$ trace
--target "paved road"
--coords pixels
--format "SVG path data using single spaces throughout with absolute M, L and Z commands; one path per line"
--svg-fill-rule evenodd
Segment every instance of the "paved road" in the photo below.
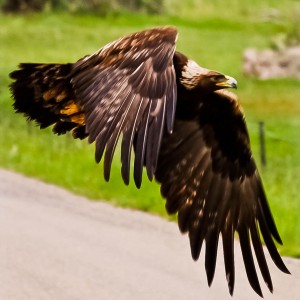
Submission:
M 235 293 L 233 298 L 228 295 L 221 255 L 219 255 L 216 277 L 211 288 L 207 287 L 202 256 L 199 262 L 193 262 L 190 256 L 187 237 L 180 235 L 176 224 L 161 219 L 144 213 L 117 208 L 101 202 L 92 202 L 61 189 L 11 172 L 0 170 L 0 300 L 77 300 L 154 299 L 202 299 L 209 300 L 214 299 L 260 299 L 250 288 L 246 278 L 239 249 L 237 249 L 237 276 Z M 263 285 L 265 299 L 282 299 L 287 300 L 300 299 L 300 260 L 286 258 L 285 261 L 293 275 L 289 276 L 282 273 L 270 262 L 275 290 L 272 296 Z

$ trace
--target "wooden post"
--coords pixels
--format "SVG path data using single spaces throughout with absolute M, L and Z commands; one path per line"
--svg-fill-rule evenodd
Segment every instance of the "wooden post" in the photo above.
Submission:
M 267 163 L 266 159 L 266 155 L 265 138 L 265 130 L 264 123 L 265 122 L 261 121 L 259 123 L 259 130 L 260 148 L 260 157 L 262 166 L 265 167 Z

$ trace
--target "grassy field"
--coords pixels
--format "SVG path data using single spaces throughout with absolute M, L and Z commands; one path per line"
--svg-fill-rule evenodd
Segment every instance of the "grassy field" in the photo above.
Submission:
M 88 196 L 92 199 L 105 199 L 115 204 L 145 210 L 165 216 L 164 203 L 159 193 L 159 185 L 144 180 L 141 191 L 136 190 L 132 184 L 128 187 L 124 186 L 120 179 L 120 167 L 118 154 L 113 163 L 112 181 L 108 184 L 104 181 L 102 175 L 102 165 L 96 165 L 94 161 L 94 145 L 88 145 L 86 141 L 75 141 L 69 136 L 56 137 L 48 130 L 41 131 L 33 125 L 27 124 L 24 118 L 13 113 L 8 87 L 9 82 L 8 73 L 15 69 L 18 62 L 72 62 L 85 55 L 93 52 L 106 43 L 125 34 L 149 27 L 168 24 L 176 25 L 179 29 L 178 49 L 208 68 L 219 70 L 236 78 L 239 83 L 238 95 L 245 110 L 254 153 L 259 165 L 258 122 L 264 120 L 266 128 L 267 166 L 260 169 L 272 210 L 284 243 L 280 249 L 283 254 L 300 257 L 300 221 L 298 216 L 300 209 L 299 187 L 300 183 L 300 94 L 299 81 L 290 79 L 263 81 L 245 78 L 242 73 L 242 54 L 245 48 L 250 47 L 264 48 L 270 45 L 273 37 L 287 31 L 291 25 L 285 18 L 267 22 L 254 17 L 252 11 L 246 11 L 245 17 L 232 18 L 236 8 L 232 5 L 233 11 L 229 17 L 226 13 L 220 17 L 213 13 L 213 9 L 208 9 L 203 12 L 203 18 L 189 18 L 185 20 L 179 17 L 131 15 L 123 15 L 101 19 L 94 16 L 73 16 L 65 14 L 48 14 L 21 16 L 0 16 L 0 166 L 21 172 L 67 188 L 76 193 Z

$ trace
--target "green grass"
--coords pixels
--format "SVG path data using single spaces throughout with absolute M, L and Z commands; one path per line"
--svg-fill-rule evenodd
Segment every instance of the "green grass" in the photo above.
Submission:
M 209 18 L 218 16 L 218 18 L 227 19 L 233 19 L 241 21 L 245 21 L 245 18 L 254 19 L 260 18 L 263 19 L 272 12 L 276 14 L 290 15 L 297 9 L 299 8 L 299 3 L 295 0 L 248 0 L 244 1 L 236 0 L 229 0 L 225 1 L 221 0 L 187 0 L 183 1 L 165 0 L 167 11 L 181 17 L 198 18 L 209 17 Z
M 240 16 L 233 18 L 238 6 L 233 6 L 233 12 L 219 16 L 209 7 L 203 11 L 202 18 L 189 18 L 185 20 L 177 17 L 165 16 L 123 15 L 101 19 L 94 16 L 73 16 L 65 14 L 49 14 L 18 16 L 0 16 L 0 166 L 21 172 L 67 188 L 76 193 L 88 196 L 92 199 L 105 199 L 115 204 L 145 210 L 165 216 L 164 203 L 159 193 L 159 186 L 155 183 L 149 183 L 145 178 L 140 192 L 131 184 L 127 188 L 120 179 L 120 167 L 118 153 L 113 163 L 111 183 L 105 183 L 102 174 L 102 165 L 96 165 L 94 161 L 94 145 L 88 145 L 86 141 L 75 141 L 69 136 L 54 136 L 50 130 L 40 130 L 33 125 L 29 126 L 23 117 L 13 113 L 8 87 L 9 82 L 8 74 L 21 62 L 72 62 L 85 55 L 95 51 L 106 43 L 125 34 L 149 27 L 168 24 L 176 25 L 179 29 L 178 49 L 204 66 L 221 71 L 237 78 L 239 82 L 237 93 L 245 110 L 254 153 L 259 165 L 258 122 L 263 119 L 266 127 L 267 167 L 260 169 L 272 210 L 284 243 L 280 249 L 282 253 L 300 257 L 300 222 L 298 215 L 300 208 L 299 188 L 300 184 L 300 143 L 299 139 L 300 123 L 300 94 L 299 81 L 290 79 L 284 80 L 261 81 L 245 78 L 242 73 L 242 52 L 247 47 L 263 48 L 268 46 L 272 37 L 288 29 L 288 22 L 262 22 L 254 18 L 250 8 L 244 8 L 246 21 Z M 212 1 L 223 7 L 225 2 Z

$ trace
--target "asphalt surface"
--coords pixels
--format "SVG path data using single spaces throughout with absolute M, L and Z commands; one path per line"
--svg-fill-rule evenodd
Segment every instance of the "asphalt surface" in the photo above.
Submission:
M 187 236 L 180 235 L 176 224 L 145 213 L 113 207 L 105 203 L 91 201 L 74 195 L 58 187 L 40 182 L 8 171 L 0 170 L 0 300 L 50 300 L 143 299 L 225 299 L 262 299 L 251 290 L 246 277 L 238 243 L 236 245 L 236 286 L 233 298 L 228 293 L 221 250 L 218 258 L 215 278 L 211 288 L 207 286 L 204 268 L 203 255 L 196 264 L 191 258 Z M 287 275 L 279 271 L 267 256 L 274 285 L 274 294 L 268 291 L 261 277 L 260 279 L 265 299 L 282 300 L 300 299 L 300 259 L 283 258 L 293 275 Z

